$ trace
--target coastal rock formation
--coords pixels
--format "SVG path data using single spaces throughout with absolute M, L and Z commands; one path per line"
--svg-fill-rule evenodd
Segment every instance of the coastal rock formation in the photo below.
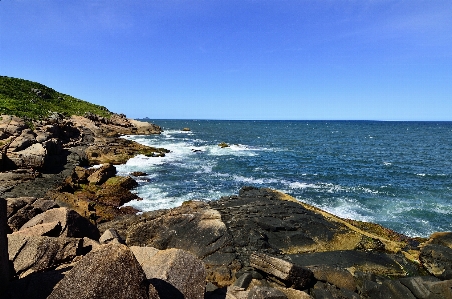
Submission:
M 208 292 L 208 298 L 220 298 L 226 294 L 231 298 L 246 298 L 253 286 L 273 287 L 281 291 L 289 298 L 298 298 L 294 294 L 296 288 L 307 296 L 311 295 L 316 298 L 386 298 L 403 294 L 413 294 L 408 285 L 412 288 L 426 273 L 418 258 L 421 251 L 419 242 L 376 225 L 366 225 L 359 223 L 355 226 L 348 221 L 301 203 L 282 193 L 264 188 L 243 187 L 237 196 L 229 196 L 209 203 L 190 201 L 177 208 L 144 213 L 137 216 L 126 216 L 101 225 L 101 231 L 106 227 L 115 228 L 129 246 L 136 245 L 151 246 L 161 250 L 177 248 L 189 251 L 204 262 L 207 272 L 207 280 L 220 288 Z M 433 277 L 436 281 L 422 282 L 422 287 L 428 290 L 438 288 L 447 293 L 449 280 L 439 280 Z M 447 243 L 448 239 L 444 237 L 442 242 Z
M 422 245 L 409 238 L 369 225 L 352 226 L 349 222 L 294 200 L 286 195 L 270 189 L 243 187 L 237 196 L 224 197 L 215 202 L 190 201 L 175 209 L 149 212 L 138 215 L 125 215 L 99 225 L 104 234 L 100 239 L 104 245 L 88 238 L 70 238 L 55 232 L 61 231 L 64 221 L 48 215 L 64 209 L 51 209 L 29 221 L 21 230 L 8 235 L 9 254 L 16 280 L 12 281 L 3 298 L 99 298 L 112 295 L 116 298 L 254 298 L 372 298 L 451 298 L 452 280 L 443 275 L 428 275 L 429 268 L 440 269 L 441 264 L 447 273 L 449 262 L 439 263 L 437 258 L 429 262 L 423 258 L 433 256 L 422 252 L 431 248 L 450 249 L 450 233 L 435 234 Z M 126 290 L 116 288 L 127 284 Z M 32 286 L 37 289 L 33 294 Z
M 139 196 L 129 191 L 138 185 L 136 181 L 130 177 L 123 177 L 115 176 L 116 168 L 110 164 L 106 164 L 98 168 L 90 168 L 76 167 L 72 173 L 61 186 L 47 193 L 47 197 L 57 202 L 59 202 L 69 207 L 85 217 L 89 218 L 94 223 L 99 223 L 108 221 L 119 215 L 130 214 L 134 214 L 138 211 L 130 207 L 120 207 L 124 204 L 135 199 L 139 200 Z
M 124 115 L 112 114 L 109 119 L 92 114 L 67 118 L 60 114 L 55 113 L 46 119 L 32 122 L 26 122 L 22 119 L 14 116 L 0 115 L 0 195 L 7 197 L 33 196 L 44 197 L 47 191 L 56 187 L 70 174 L 77 165 L 91 165 L 107 163 L 120 164 L 137 155 L 142 154 L 148 157 L 163 157 L 168 150 L 149 147 L 118 137 L 122 135 L 141 134 L 160 134 L 162 128 L 150 123 L 127 119 Z M 28 188 L 15 188 L 18 184 Z M 34 183 L 26 184 L 28 180 Z
M 0 198 L 0 294 L 6 289 L 9 283 L 9 262 L 7 236 L 7 222 L 6 224 L 7 214 L 6 201 L 2 198 Z
M 33 273 L 42 271 L 53 268 L 63 263 L 70 263 L 75 257 L 83 252 L 83 243 L 81 238 L 57 238 L 41 236 L 25 236 L 19 233 L 14 233 L 9 235 L 8 236 L 8 245 L 9 259 L 14 265 L 14 272 L 17 277 L 22 278 Z
M 41 227 L 50 225 L 52 229 L 52 236 L 57 237 L 68 237 L 81 238 L 86 237 L 94 240 L 98 240 L 100 236 L 98 229 L 85 218 L 76 212 L 67 208 L 64 207 L 60 208 L 48 209 L 47 211 L 36 216 L 23 225 L 19 231 L 21 233 L 31 230 L 37 227 Z
M 53 208 L 58 208 L 59 206 L 52 200 L 39 199 L 34 197 L 20 197 L 16 198 L 7 198 L 7 221 L 10 231 L 17 231 L 27 222 L 37 215 L 46 211 Z
M 149 247 L 131 247 L 132 251 L 145 272 L 146 277 L 157 291 L 161 298 L 176 298 L 180 297 L 187 298 L 200 299 L 204 298 L 205 280 L 206 276 L 204 264 L 197 258 L 191 254 L 183 250 L 177 249 L 159 250 Z M 168 284 L 173 287 L 168 287 Z
M 72 268 L 56 286 L 48 298 L 51 299 L 57 299 L 64 298 L 68 299 L 117 298 L 148 298 L 145 274 L 133 254 L 127 246 L 119 244 L 102 245 L 96 250 L 89 253 Z

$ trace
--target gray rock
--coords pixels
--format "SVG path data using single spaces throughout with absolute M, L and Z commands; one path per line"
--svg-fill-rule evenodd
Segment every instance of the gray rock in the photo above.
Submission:
M 426 281 L 425 284 L 429 291 L 431 292 L 432 296 L 427 299 L 452 299 L 452 280 L 446 280 L 444 281 Z
M 6 216 L 7 214 L 7 207 L 5 199 L 0 198 L 0 294 L 5 290 L 8 285 L 9 281 L 9 258 L 8 251 L 7 230 Z
M 396 277 L 405 277 L 407 272 L 416 273 L 415 271 L 408 271 L 404 268 L 404 262 L 409 266 L 410 270 L 413 263 L 408 261 L 400 254 L 390 254 L 382 252 L 369 252 L 353 250 L 339 250 L 335 251 L 321 252 L 288 255 L 293 263 L 305 267 L 310 268 L 314 266 L 326 266 L 334 268 L 343 268 L 341 269 L 353 268 L 358 271 L 380 275 L 384 275 Z
M 437 277 L 444 280 L 452 279 L 452 249 L 448 247 L 437 244 L 428 244 L 421 249 L 421 252 L 419 257 L 421 262 L 428 272 Z
M 253 275 L 250 273 L 244 273 L 234 282 L 234 286 L 238 286 L 236 287 L 247 289 L 253 278 Z
M 331 299 L 339 298 L 344 299 L 360 299 L 360 296 L 356 293 L 347 289 L 340 289 L 336 287 L 336 286 L 329 283 L 325 283 L 320 281 L 318 281 L 310 291 L 311 294 L 314 298 Z
M 452 232 L 436 232 L 431 235 L 428 242 L 431 244 L 436 244 L 451 248 L 452 250 Z
M 341 289 L 346 289 L 351 291 L 355 291 L 357 286 L 354 278 L 352 274 L 348 271 L 337 267 L 333 267 L 325 265 L 320 265 L 316 266 L 306 267 L 313 272 L 315 279 L 326 282 L 332 284 Z
M 155 250 L 151 250 L 148 259 L 143 259 L 143 254 L 138 260 L 151 284 L 156 288 L 161 298 L 171 298 L 182 294 L 184 298 L 202 299 L 204 296 L 206 276 L 205 268 L 203 262 L 191 254 L 183 250 L 177 249 L 160 250 L 154 254 Z
M 433 295 L 430 291 L 428 287 L 425 285 L 429 282 L 436 282 L 440 280 L 436 278 L 431 276 L 417 276 L 415 277 L 411 277 L 403 278 L 399 279 L 400 282 L 410 290 L 413 295 L 417 298 L 422 299 L 431 298 Z
M 249 292 L 247 298 L 248 299 L 287 299 L 286 295 L 282 292 L 276 289 L 267 287 L 253 287 Z
M 312 283 L 313 279 L 313 272 L 310 270 L 294 264 L 290 262 L 264 254 L 260 253 L 253 253 L 250 257 L 250 266 L 263 271 L 285 282 L 287 286 L 297 289 L 304 289 L 308 287 Z
M 88 254 L 74 266 L 56 286 L 48 299 L 92 299 L 109 298 L 124 299 L 129 298 L 144 299 L 149 297 L 145 275 L 141 267 L 127 246 L 120 244 L 107 244 L 100 246 L 97 250 L 93 251 Z

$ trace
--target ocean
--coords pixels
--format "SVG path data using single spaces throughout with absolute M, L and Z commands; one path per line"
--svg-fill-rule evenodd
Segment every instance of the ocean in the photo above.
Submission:
M 222 196 L 237 194 L 242 186 L 270 187 L 288 194 L 302 201 L 344 218 L 378 223 L 405 235 L 425 237 L 436 231 L 452 231 L 452 122 L 392 122 L 370 121 L 234 121 L 212 120 L 151 120 L 165 131 L 160 135 L 123 137 L 146 145 L 165 148 L 172 151 L 162 158 L 138 156 L 117 167 L 119 175 L 128 175 L 137 170 L 148 174 L 138 178 L 139 186 L 134 190 L 143 200 L 126 204 L 143 211 L 176 207 L 186 200 L 198 199 L 207 201 L 216 200 Z M 230 146 L 223 149 L 217 145 L 223 141 Z M 182 131 L 187 126 L 191 131 Z

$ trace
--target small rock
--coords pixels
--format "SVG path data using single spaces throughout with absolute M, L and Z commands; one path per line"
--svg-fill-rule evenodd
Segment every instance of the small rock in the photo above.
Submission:
M 147 175 L 147 173 L 139 171 L 134 171 L 136 172 L 132 172 L 131 175 L 136 177 L 145 176 Z
M 100 245 L 101 244 L 114 243 L 119 244 L 123 244 L 125 243 L 123 239 L 119 236 L 118 232 L 114 229 L 107 229 L 102 235 L 99 240 Z
M 242 288 L 247 289 L 253 278 L 253 275 L 250 273 L 244 273 L 235 281 L 233 285 Z
M 92 184 L 100 185 L 107 181 L 110 178 L 116 175 L 116 167 L 108 163 L 103 165 L 87 178 L 88 182 Z
M 248 299 L 287 299 L 287 296 L 282 292 L 276 289 L 268 287 L 253 287 L 249 292 L 247 298 Z

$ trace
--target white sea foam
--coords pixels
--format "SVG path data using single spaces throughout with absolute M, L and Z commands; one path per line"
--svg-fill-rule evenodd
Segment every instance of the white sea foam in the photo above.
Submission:
M 235 181 L 244 183 L 249 184 L 258 184 L 256 185 L 271 184 L 276 183 L 279 181 L 276 179 L 271 179 L 259 178 L 247 177 L 236 175 L 234 175 L 232 176 Z

